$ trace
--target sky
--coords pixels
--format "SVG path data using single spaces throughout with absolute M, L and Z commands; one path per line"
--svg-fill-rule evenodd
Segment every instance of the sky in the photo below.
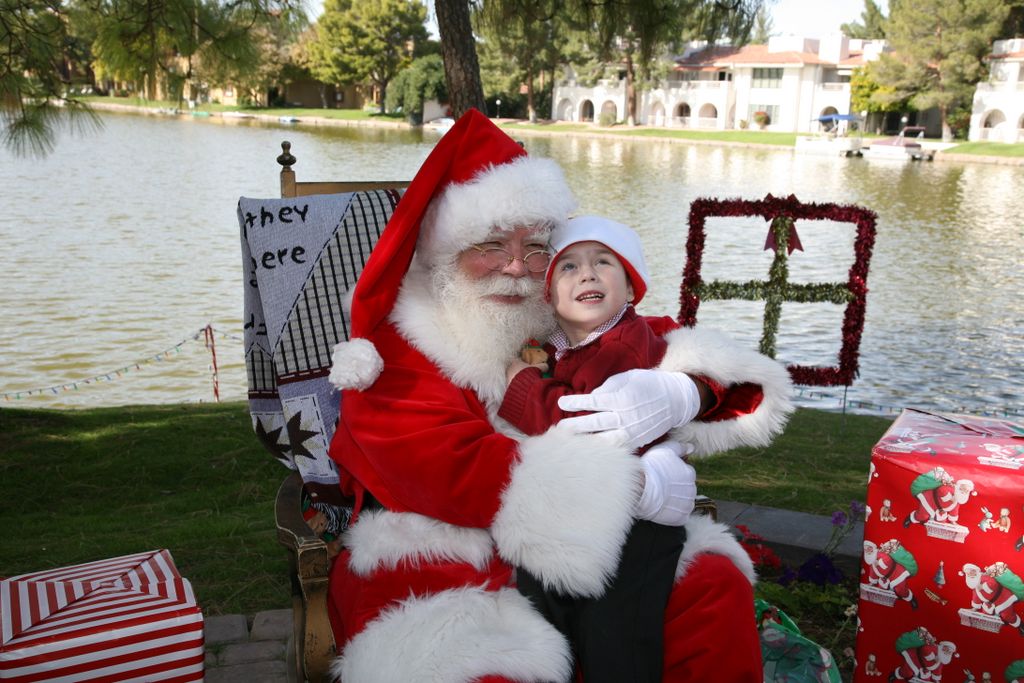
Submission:
M 769 0 L 769 7 L 772 17 L 772 34 L 791 34 L 805 37 L 818 38 L 830 33 L 837 33 L 842 23 L 859 22 L 865 5 L 864 0 L 777 0 L 773 2 Z M 888 13 L 887 0 L 876 0 L 884 15 Z
M 813 38 L 819 38 L 830 33 L 838 32 L 841 24 L 860 20 L 860 16 L 864 9 L 864 0 L 767 0 L 772 17 L 773 33 L 784 35 L 790 34 Z M 318 16 L 322 11 L 322 0 L 306 0 L 312 17 Z M 431 20 L 429 26 L 433 36 L 437 36 L 436 25 L 433 21 L 433 0 L 427 0 Z M 877 0 L 884 14 L 887 13 L 888 0 Z

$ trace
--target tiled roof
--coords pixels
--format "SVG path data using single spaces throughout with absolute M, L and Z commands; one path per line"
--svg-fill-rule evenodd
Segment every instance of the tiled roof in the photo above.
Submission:
M 1015 52 L 1002 53 L 996 54 L 992 54 L 988 56 L 988 59 L 1020 59 L 1024 58 L 1024 51 L 1017 51 Z
M 706 70 L 710 67 L 723 68 L 745 65 L 795 65 L 834 64 L 838 66 L 859 66 L 864 64 L 865 60 L 862 52 L 851 52 L 847 58 L 838 62 L 823 60 L 817 53 L 792 51 L 769 52 L 767 45 L 748 45 L 740 48 L 717 46 L 694 53 L 682 60 L 677 60 L 677 68 L 684 70 Z

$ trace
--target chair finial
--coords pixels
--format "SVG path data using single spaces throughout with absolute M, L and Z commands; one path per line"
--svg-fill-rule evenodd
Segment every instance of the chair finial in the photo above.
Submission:
M 277 157 L 277 162 L 286 169 L 291 171 L 291 166 L 296 163 L 296 158 L 290 153 L 291 143 L 288 141 L 282 141 L 281 146 L 283 151 L 282 154 Z

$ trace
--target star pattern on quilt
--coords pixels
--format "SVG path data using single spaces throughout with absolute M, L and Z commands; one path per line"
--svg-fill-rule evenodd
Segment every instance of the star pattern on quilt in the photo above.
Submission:
M 279 427 L 268 432 L 261 419 L 257 416 L 255 428 L 255 431 L 258 438 L 271 453 L 275 457 L 282 461 L 287 462 L 287 453 L 289 449 L 288 443 L 279 443 L 279 438 L 284 427 Z
M 300 456 L 315 458 L 314 454 L 304 447 L 304 442 L 313 436 L 319 435 L 320 431 L 311 431 L 303 429 L 301 425 L 302 414 L 300 410 L 294 414 L 287 422 L 287 429 L 292 451 L 295 456 Z

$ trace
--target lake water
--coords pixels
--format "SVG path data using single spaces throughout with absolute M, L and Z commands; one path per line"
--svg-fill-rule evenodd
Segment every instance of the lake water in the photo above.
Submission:
M 4 208 L 0 229 L 6 260 L 0 291 L 0 388 L 5 406 L 67 407 L 213 400 L 209 353 L 197 331 L 213 326 L 222 400 L 243 399 L 246 391 L 241 339 L 241 264 L 235 206 L 238 196 L 277 196 L 280 140 L 291 140 L 299 179 L 389 179 L 410 177 L 437 140 L 437 133 L 405 130 L 274 125 L 216 119 L 195 120 L 108 114 L 98 134 L 61 137 L 55 152 L 44 160 L 21 160 L 0 149 L 0 179 Z M 860 351 L 860 375 L 846 394 L 854 411 L 891 413 L 905 406 L 1020 416 L 1024 413 L 1024 393 L 1019 366 L 1024 354 L 1024 167 L 952 163 L 908 163 L 798 155 L 789 150 L 731 148 L 655 141 L 522 136 L 528 150 L 561 163 L 584 211 L 604 214 L 635 226 L 643 237 L 654 284 L 640 311 L 677 315 L 690 201 L 698 197 L 761 199 L 768 193 L 811 201 L 862 205 L 878 213 L 878 233 L 868 281 L 867 315 Z M 744 280 L 765 278 L 772 254 L 762 250 L 767 226 L 759 219 L 717 219 L 710 222 L 702 272 L 705 279 Z M 778 341 L 779 359 L 809 365 L 835 365 L 843 309 L 825 304 L 784 305 Z M 845 282 L 853 256 L 853 225 L 803 221 L 797 225 L 804 249 L 790 257 L 790 279 L 805 282 Z M 705 302 L 698 311 L 699 322 L 724 328 L 753 347 L 762 333 L 760 303 Z M 801 388 L 801 403 L 834 408 L 843 389 Z

